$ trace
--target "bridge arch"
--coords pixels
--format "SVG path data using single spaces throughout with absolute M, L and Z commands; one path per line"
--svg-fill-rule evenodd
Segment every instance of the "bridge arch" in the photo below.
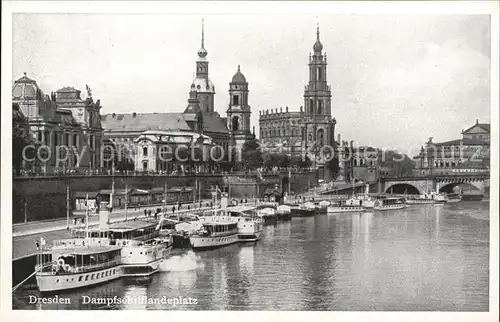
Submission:
M 414 185 L 407 183 L 395 183 L 388 185 L 385 190 L 386 193 L 403 194 L 422 194 L 422 192 L 419 188 Z
M 439 192 L 442 192 L 453 193 L 456 187 L 461 186 L 466 192 L 467 186 L 470 190 L 475 191 L 482 191 L 483 187 L 483 183 L 476 181 L 457 181 L 453 182 L 440 182 L 439 185 Z

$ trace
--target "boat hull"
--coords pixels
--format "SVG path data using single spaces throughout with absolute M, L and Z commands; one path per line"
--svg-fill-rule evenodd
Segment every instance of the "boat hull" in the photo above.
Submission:
M 328 207 L 327 209 L 327 213 L 331 214 L 334 213 L 350 213 L 354 212 L 357 213 L 366 211 L 366 208 L 359 206 L 342 206 L 338 207 Z
M 434 204 L 435 202 L 434 200 L 430 199 L 408 199 L 407 202 L 407 204 Z
M 291 212 L 292 217 L 308 217 L 313 216 L 316 214 L 316 210 L 314 209 L 292 209 L 292 214 Z
M 190 240 L 189 236 L 180 234 L 173 234 L 173 248 L 189 248 L 191 247 Z
M 146 264 L 138 264 L 122 265 L 122 277 L 147 277 L 159 272 L 160 265 L 163 259 L 158 259 L 154 261 Z
M 263 222 L 264 225 L 272 225 L 277 223 L 277 216 L 275 215 L 271 215 L 273 216 L 262 216 L 261 218 Z
M 448 201 L 446 202 L 451 203 L 455 203 L 460 202 L 463 200 L 461 199 L 448 199 Z
M 261 232 L 256 232 L 254 233 L 244 233 L 238 234 L 238 238 L 239 242 L 254 242 L 259 240 L 261 236 Z
M 209 237 L 211 236 L 194 236 L 190 237 L 190 243 L 192 248 L 196 250 L 211 249 L 225 246 L 239 242 L 239 237 L 237 233 L 236 234 L 225 236 Z
M 41 293 L 59 292 L 92 286 L 111 281 L 122 277 L 122 273 L 121 266 L 115 266 L 90 272 L 70 274 L 65 274 L 55 275 L 47 273 L 40 273 L 36 275 L 37 284 Z
M 395 210 L 402 209 L 406 208 L 406 204 L 394 204 L 392 205 L 388 205 L 374 206 L 373 210 L 380 211 Z
M 277 220 L 280 221 L 287 221 L 291 220 L 292 216 L 291 212 L 289 213 L 280 213 L 282 214 L 278 213 L 277 216 Z
M 316 214 L 318 214 L 323 215 L 328 213 L 328 207 L 320 207 L 322 208 L 317 208 L 316 210 Z
M 481 194 L 476 194 L 478 195 L 472 194 L 468 195 L 462 195 L 462 200 L 465 201 L 482 201 L 483 199 L 483 195 Z

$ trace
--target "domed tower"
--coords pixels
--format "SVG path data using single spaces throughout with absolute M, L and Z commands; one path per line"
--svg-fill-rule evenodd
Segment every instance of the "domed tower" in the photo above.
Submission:
M 186 121 L 191 128 L 196 132 L 201 134 L 203 131 L 203 119 L 202 112 L 200 107 L 196 89 L 196 85 L 193 83 L 190 88 L 189 96 L 188 101 L 188 105 L 185 110 L 184 113 Z
M 204 47 L 204 23 L 202 19 L 202 30 L 201 47 L 198 51 L 198 59 L 196 63 L 196 77 L 193 82 L 195 86 L 196 91 L 199 102 L 200 108 L 203 112 L 210 113 L 214 113 L 214 102 L 215 88 L 208 75 L 208 69 L 209 63 L 206 57 L 208 53 Z
M 241 148 L 246 141 L 252 138 L 250 119 L 251 113 L 251 109 L 248 103 L 248 83 L 244 75 L 241 72 L 239 64 L 238 69 L 232 80 L 229 84 L 229 106 L 227 112 L 227 125 L 233 138 L 234 138 L 235 144 Z

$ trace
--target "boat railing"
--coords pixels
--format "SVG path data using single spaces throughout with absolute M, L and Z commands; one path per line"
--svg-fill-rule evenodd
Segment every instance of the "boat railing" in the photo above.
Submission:
M 82 273 L 89 272 L 110 267 L 113 267 L 121 264 L 121 259 L 114 259 L 112 260 L 95 264 L 91 264 L 72 266 L 70 265 L 68 269 L 65 270 L 62 266 L 58 266 L 56 263 L 51 266 L 46 264 L 39 264 L 35 267 L 39 270 L 42 265 L 42 267 L 40 271 L 43 272 L 51 273 L 55 275 L 64 275 Z
M 110 246 L 110 240 L 107 238 L 72 238 L 70 239 L 53 240 L 53 244 L 52 249 L 60 249 L 80 247 L 87 247 L 106 246 Z

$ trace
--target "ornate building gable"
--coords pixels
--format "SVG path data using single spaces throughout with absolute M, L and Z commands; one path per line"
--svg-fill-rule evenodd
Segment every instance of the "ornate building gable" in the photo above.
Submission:
M 88 85 L 86 85 L 87 97 L 84 101 L 81 97 L 81 91 L 72 87 L 64 87 L 56 91 L 52 96 L 56 103 L 58 108 L 67 109 L 71 111 L 76 121 L 86 129 L 96 131 L 102 130 L 100 110 L 102 107 L 100 104 L 100 100 L 94 103 L 92 96 L 92 92 Z

